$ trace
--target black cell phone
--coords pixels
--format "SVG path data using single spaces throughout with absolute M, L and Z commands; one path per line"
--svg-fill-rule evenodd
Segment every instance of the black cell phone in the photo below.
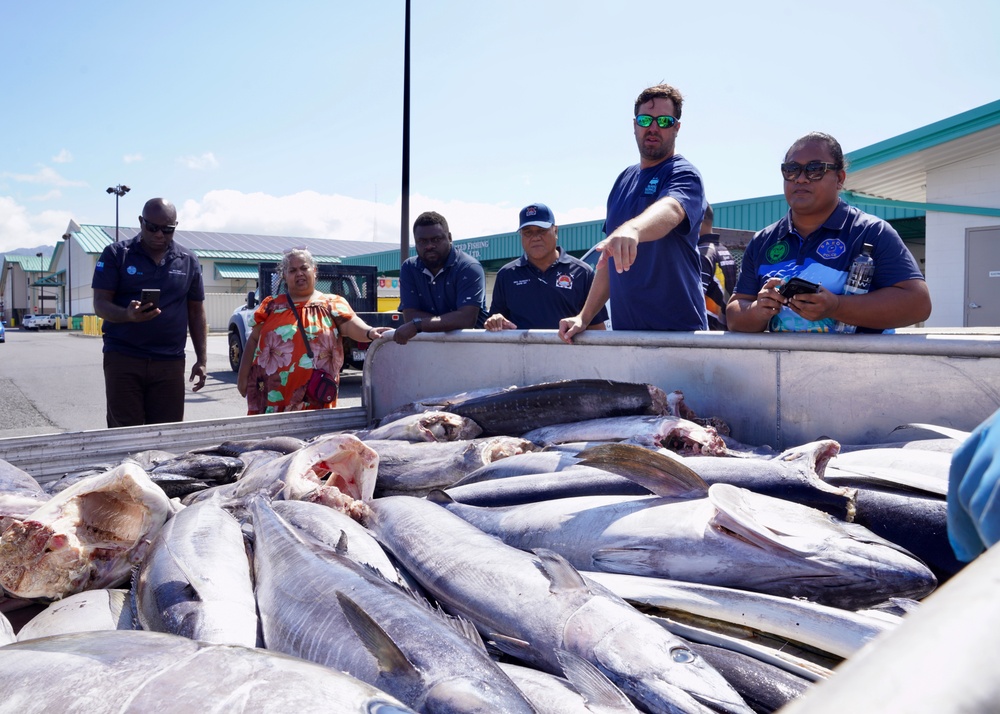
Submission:
M 788 299 L 798 294 L 809 293 L 817 293 L 820 289 L 820 284 L 813 283 L 797 277 L 792 277 L 785 283 L 779 287 L 779 293 L 784 297 Z
M 160 289 L 143 289 L 141 295 L 140 303 L 144 305 L 148 303 L 152 303 L 152 307 L 145 308 L 144 312 L 148 312 L 159 307 Z

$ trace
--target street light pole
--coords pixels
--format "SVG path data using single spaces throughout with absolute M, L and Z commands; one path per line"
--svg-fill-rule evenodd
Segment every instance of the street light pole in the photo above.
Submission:
M 67 301 L 66 312 L 71 320 L 73 313 L 72 308 L 72 283 L 71 264 L 72 242 L 72 234 L 68 233 L 62 236 L 66 242 L 67 250 Z
M 41 267 L 42 265 L 43 253 L 39 252 L 35 254 L 39 261 L 39 270 L 37 280 L 39 284 L 39 310 L 38 314 L 44 314 L 44 286 L 40 284 L 42 279 L 42 272 Z
M 130 191 L 130 187 L 119 184 L 114 187 L 110 187 L 105 190 L 109 194 L 115 194 L 116 198 L 116 217 L 114 242 L 118 242 L 119 224 L 119 198 L 123 196 Z

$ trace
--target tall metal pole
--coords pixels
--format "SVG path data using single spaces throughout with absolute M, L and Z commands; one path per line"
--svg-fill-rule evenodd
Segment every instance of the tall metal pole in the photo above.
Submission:
M 69 316 L 71 321 L 73 315 L 72 308 L 72 275 L 71 270 L 72 238 L 72 234 L 68 233 L 62 237 L 66 240 L 67 252 L 67 299 L 66 312 Z
M 127 186 L 119 184 L 114 187 L 107 188 L 106 192 L 109 194 L 116 194 L 116 218 L 114 242 L 118 242 L 119 232 L 119 198 L 128 193 L 131 189 Z
M 405 1 L 404 46 L 403 108 L 401 204 L 400 251 L 400 265 L 409 258 L 409 170 L 410 134 L 410 0 Z
M 42 277 L 42 272 L 41 267 L 43 259 L 43 253 L 40 252 L 35 254 L 39 261 L 39 270 L 37 274 L 36 283 L 38 283 L 39 290 L 36 294 L 39 303 L 38 312 L 40 315 L 44 314 L 44 287 L 41 283 Z

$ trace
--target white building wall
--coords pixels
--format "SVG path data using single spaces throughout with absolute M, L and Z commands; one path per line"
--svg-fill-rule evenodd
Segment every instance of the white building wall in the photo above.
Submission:
M 1000 218 L 978 215 L 932 212 L 928 210 L 926 221 L 926 275 L 933 306 L 932 314 L 925 324 L 930 327 L 953 327 L 964 326 L 964 299 L 966 280 L 965 232 L 967 228 L 993 226 L 1000 226 Z M 927 172 L 926 201 L 931 204 L 936 203 L 995 208 L 1000 209 L 1000 151 L 984 154 Z

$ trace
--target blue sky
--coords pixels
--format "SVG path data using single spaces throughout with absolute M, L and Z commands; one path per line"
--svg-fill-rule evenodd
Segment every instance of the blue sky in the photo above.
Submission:
M 685 102 L 677 148 L 703 172 L 709 201 L 718 202 L 780 193 L 779 161 L 793 139 L 811 130 L 828 131 L 851 151 L 1000 98 L 1000 5 L 995 0 L 809 3 L 799 1 L 644 3 L 544 0 L 491 3 L 412 0 L 411 214 L 433 209 L 448 217 L 455 239 L 515 230 L 517 211 L 528 202 L 547 202 L 560 224 L 602 218 L 607 192 L 620 170 L 638 160 L 631 127 L 632 102 L 642 88 L 665 80 L 681 89 Z M 121 225 L 134 226 L 145 199 L 163 195 L 178 205 L 181 228 L 398 242 L 402 103 L 403 0 L 368 3 L 180 0 L 162 3 L 53 1 L 26 3 L 0 2 L 0 252 L 56 243 L 70 221 L 114 225 L 114 197 L 105 188 L 126 183 L 133 191 L 120 200 Z

